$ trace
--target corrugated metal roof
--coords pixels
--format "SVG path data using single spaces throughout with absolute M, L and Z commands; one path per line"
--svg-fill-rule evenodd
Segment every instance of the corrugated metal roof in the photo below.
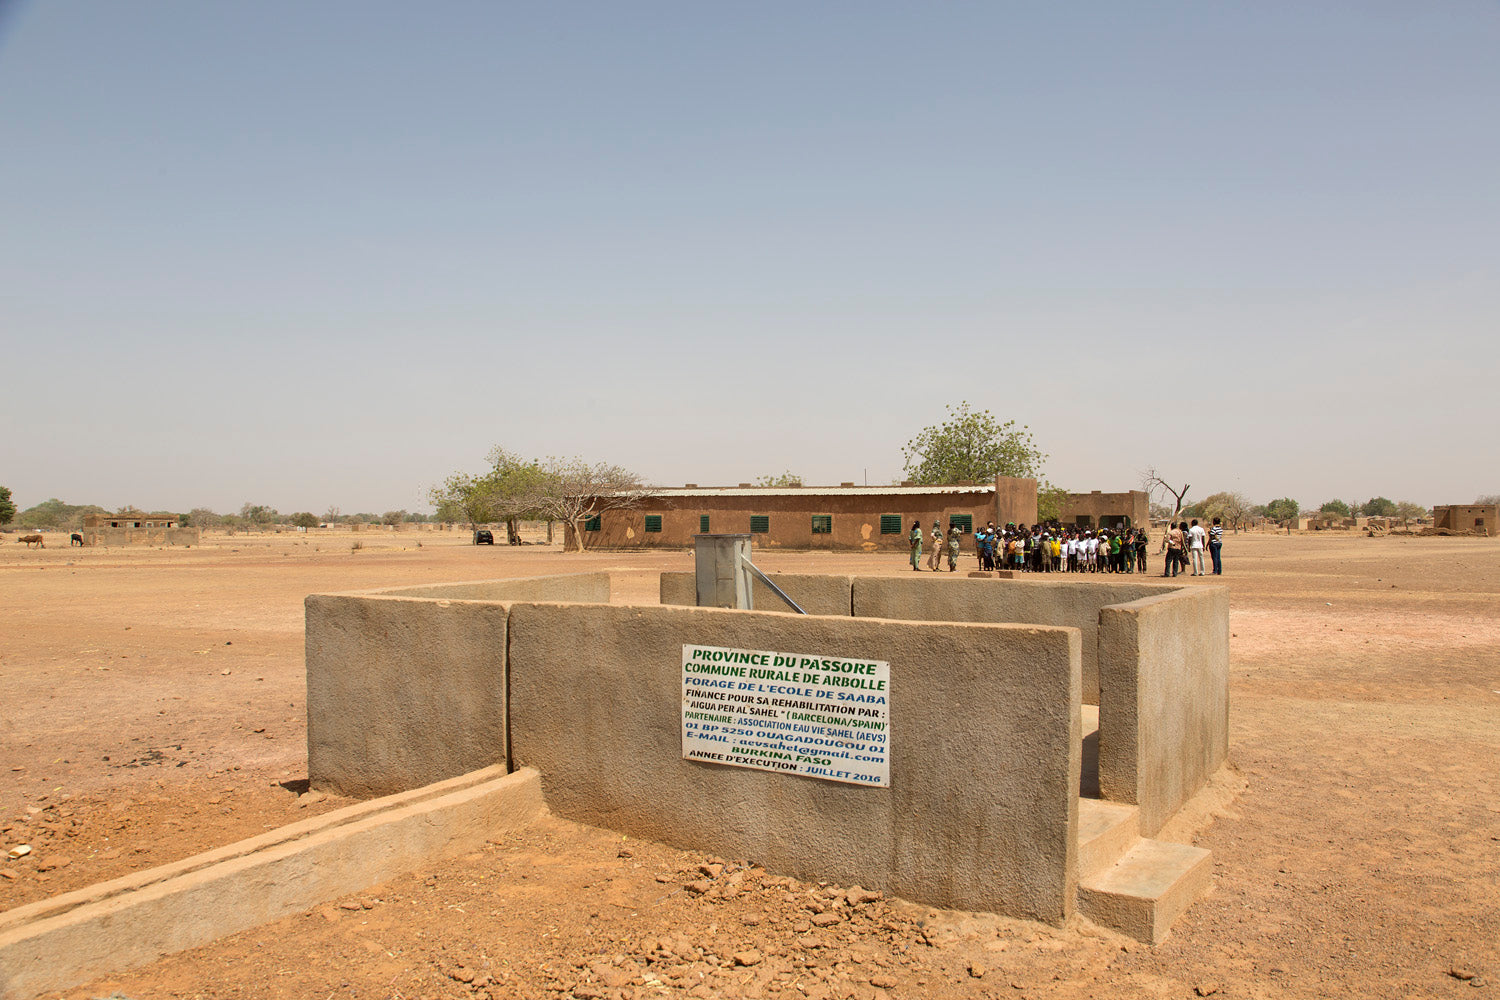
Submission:
M 993 493 L 996 487 L 992 483 L 970 486 L 947 485 L 935 486 L 868 486 L 846 487 L 756 487 L 690 488 L 653 487 L 647 492 L 670 497 L 764 497 L 787 496 L 819 497 L 828 496 L 903 496 L 920 495 Z

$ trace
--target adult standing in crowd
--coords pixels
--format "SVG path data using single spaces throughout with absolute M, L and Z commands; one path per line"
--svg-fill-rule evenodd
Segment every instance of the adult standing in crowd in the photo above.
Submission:
M 940 570 L 943 552 L 946 547 L 944 534 L 941 529 L 939 521 L 935 520 L 930 533 L 930 541 L 933 548 L 928 560 L 928 568 L 935 572 Z
M 988 526 L 978 529 L 974 533 L 976 552 L 979 562 L 979 567 L 981 571 L 993 570 L 993 523 L 991 522 Z
M 1214 517 L 1208 535 L 1208 545 L 1212 563 L 1214 575 L 1222 575 L 1222 566 L 1221 555 L 1223 535 L 1223 529 L 1220 517 Z
M 1185 523 L 1173 523 L 1168 533 L 1166 559 L 1162 576 L 1167 577 L 1177 577 L 1179 570 L 1179 566 L 1184 563 Z
M 919 571 L 922 551 L 922 544 L 923 536 L 920 521 L 916 519 L 913 523 L 909 536 L 911 568 L 915 571 Z
M 959 557 L 961 544 L 961 531 L 957 523 L 950 526 L 947 548 L 948 568 L 950 572 L 956 571 L 957 562 Z
M 1193 569 L 1192 576 L 1207 575 L 1204 560 L 1204 552 L 1206 548 L 1206 532 L 1196 519 L 1193 519 L 1188 534 Z

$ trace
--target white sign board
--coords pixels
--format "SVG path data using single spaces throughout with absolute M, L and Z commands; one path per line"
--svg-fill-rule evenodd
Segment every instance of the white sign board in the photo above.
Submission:
M 889 662 L 818 655 L 691 645 L 682 646 L 682 752 L 685 759 L 768 770 L 877 787 L 889 787 Z

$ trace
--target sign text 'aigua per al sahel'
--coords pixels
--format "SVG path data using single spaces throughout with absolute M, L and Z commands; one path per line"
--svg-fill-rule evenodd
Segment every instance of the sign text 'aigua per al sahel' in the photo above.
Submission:
M 839 657 L 694 645 L 682 646 L 682 752 L 685 759 L 761 769 L 879 787 L 889 787 L 889 662 Z

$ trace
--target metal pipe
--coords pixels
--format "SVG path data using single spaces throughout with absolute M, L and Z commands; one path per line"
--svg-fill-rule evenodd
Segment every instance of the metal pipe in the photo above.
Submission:
M 795 602 L 776 584 L 765 574 L 761 571 L 747 558 L 742 557 L 742 562 L 753 574 L 798 614 L 807 615 L 806 611 Z

